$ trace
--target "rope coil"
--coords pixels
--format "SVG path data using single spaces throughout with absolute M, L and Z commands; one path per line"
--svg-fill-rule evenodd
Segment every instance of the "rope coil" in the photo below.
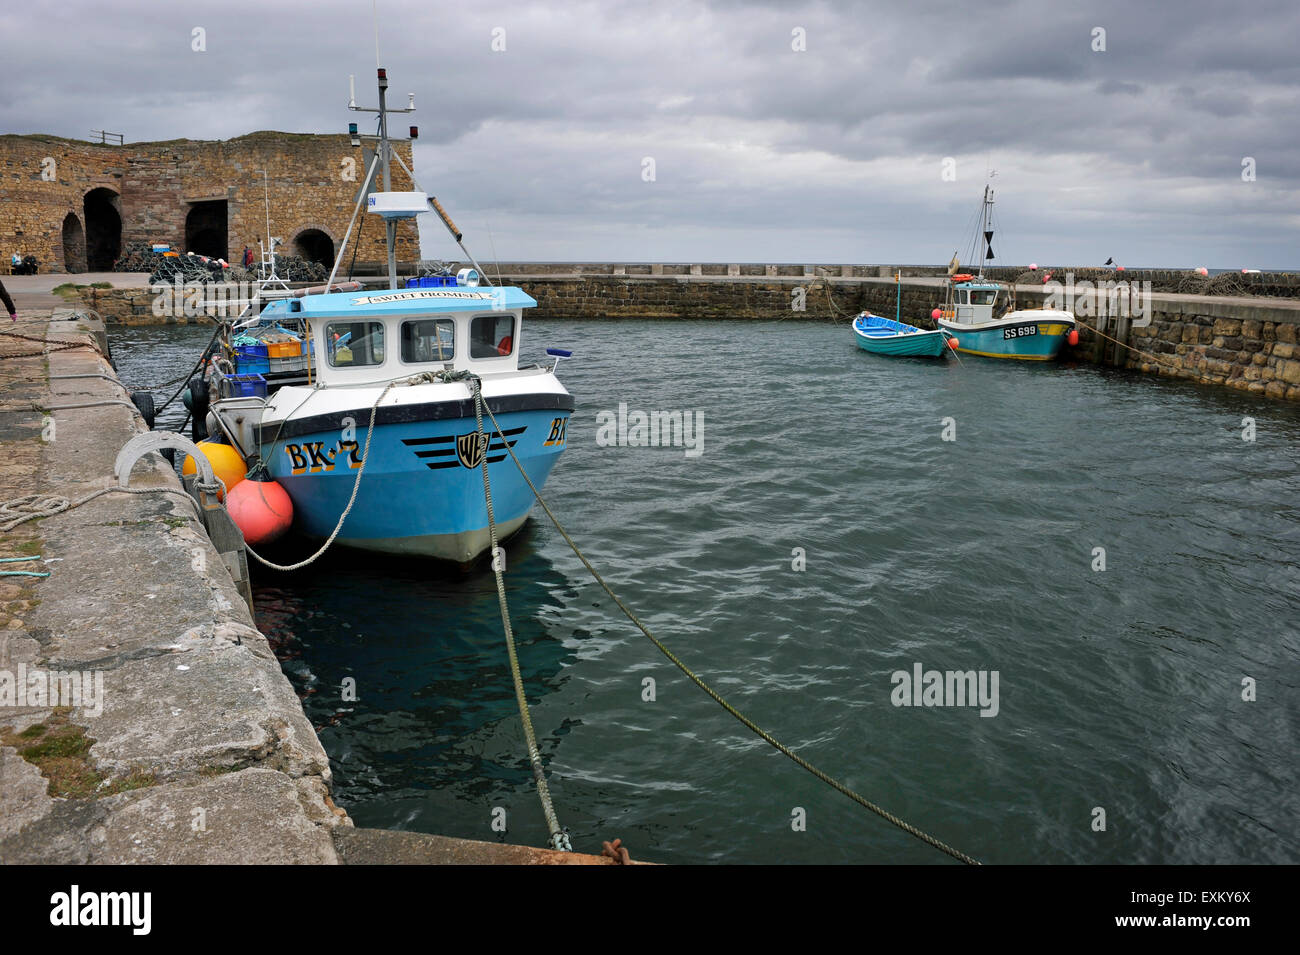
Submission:
M 199 506 L 189 494 L 179 488 L 161 487 L 147 487 L 137 488 L 114 486 L 96 491 L 74 501 L 58 495 L 27 495 L 0 503 L 0 532 L 8 532 L 29 521 L 51 517 L 77 508 L 103 495 L 114 493 L 145 494 L 154 493 L 166 493 L 180 496 L 191 503 L 197 513 Z

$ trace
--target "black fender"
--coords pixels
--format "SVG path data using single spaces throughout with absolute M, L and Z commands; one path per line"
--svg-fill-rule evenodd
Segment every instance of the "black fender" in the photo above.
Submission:
M 156 414 L 154 400 L 152 394 L 147 391 L 139 391 L 131 393 L 130 398 L 150 430 L 154 429 Z

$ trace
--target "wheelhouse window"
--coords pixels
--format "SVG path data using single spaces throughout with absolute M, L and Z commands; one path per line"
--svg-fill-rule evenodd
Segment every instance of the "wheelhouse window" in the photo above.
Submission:
M 450 361 L 455 357 L 454 342 L 454 321 L 447 319 L 428 319 L 403 322 L 401 326 L 401 360 L 405 363 L 416 363 Z
M 514 316 L 510 314 L 476 316 L 472 319 L 470 329 L 470 357 L 475 359 L 505 357 L 514 353 Z
M 378 365 L 384 362 L 384 325 L 379 322 L 332 322 L 326 325 L 326 338 L 328 361 L 331 366 L 347 368 Z
M 971 304 L 978 305 L 993 305 L 997 294 L 995 290 L 971 290 Z

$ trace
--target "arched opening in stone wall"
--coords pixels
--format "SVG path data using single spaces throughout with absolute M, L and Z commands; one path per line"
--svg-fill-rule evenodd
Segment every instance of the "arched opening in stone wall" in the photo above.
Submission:
M 335 254 L 335 249 L 333 241 L 326 233 L 318 229 L 307 229 L 295 236 L 292 253 L 308 261 L 320 263 L 328 268 L 334 266 Z
M 85 195 L 83 206 L 84 217 L 86 270 L 94 272 L 109 271 L 120 254 L 122 222 L 117 206 L 118 195 L 111 189 L 101 187 L 92 190 Z
M 62 241 L 63 265 L 66 272 L 71 273 L 78 273 L 85 272 L 87 268 L 86 244 L 84 231 L 80 220 L 75 213 L 69 212 L 65 217 L 62 224 Z
M 217 258 L 228 259 L 228 216 L 226 199 L 191 203 L 192 207 L 186 217 L 186 251 Z

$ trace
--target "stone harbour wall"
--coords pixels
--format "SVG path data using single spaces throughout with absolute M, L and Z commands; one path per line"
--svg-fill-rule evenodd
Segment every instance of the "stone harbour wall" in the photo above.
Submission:
M 0 539 L 0 556 L 41 555 L 31 566 L 50 575 L 0 582 L 5 598 L 0 605 L 0 864 L 165 863 L 274 864 L 339 862 L 332 834 L 352 821 L 332 802 L 330 763 L 300 702 L 188 499 L 174 492 L 102 495 L 61 514 L 21 525 Z M 5 443 L 23 451 L 0 471 L 0 491 L 6 501 L 35 490 L 78 500 L 116 483 L 112 470 L 118 450 L 145 427 L 123 394 L 103 349 L 103 329 L 70 309 L 24 314 L 19 329 L 57 341 L 101 343 L 22 358 L 20 342 L 2 346 L 15 357 L 0 363 Z M 132 488 L 181 488 L 174 471 L 158 454 L 146 454 L 133 469 Z M 51 674 L 76 674 L 90 693 L 37 691 Z
M 682 319 L 846 322 L 865 309 L 892 318 L 897 294 L 901 298 L 901 319 L 931 329 L 930 313 L 943 299 L 943 281 L 935 277 L 908 277 L 898 285 L 890 278 L 823 275 L 806 266 L 793 275 L 769 274 L 765 267 L 759 275 L 547 272 L 501 273 L 501 281 L 519 286 L 539 302 L 531 319 Z M 1300 400 L 1300 299 L 1211 296 L 1152 292 L 1149 324 L 1127 327 L 1107 319 L 1100 337 L 1092 330 L 1098 320 L 1081 313 L 1081 343 L 1063 356 L 1233 388 L 1277 399 Z M 204 323 L 208 318 L 173 309 L 162 318 L 154 314 L 155 291 L 148 289 L 79 289 L 83 304 L 113 324 Z M 1041 283 L 1016 286 L 1021 307 L 1043 306 L 1048 293 Z
M 900 287 L 890 278 L 846 278 L 809 274 L 748 276 L 503 274 L 503 280 L 517 284 L 539 301 L 533 318 L 711 319 L 847 321 L 864 309 L 893 318 L 900 291 L 902 321 L 933 329 L 930 313 L 943 299 L 942 280 L 928 277 L 904 279 Z M 1272 398 L 1300 401 L 1300 301 L 1152 293 L 1149 325 L 1121 328 L 1112 317 L 1104 322 L 1100 340 L 1093 330 L 1099 319 L 1081 315 L 1081 342 L 1063 357 L 1107 363 L 1151 373 L 1229 387 Z M 1041 307 L 1048 294 L 1041 285 L 1017 286 L 1018 303 L 1023 307 Z

